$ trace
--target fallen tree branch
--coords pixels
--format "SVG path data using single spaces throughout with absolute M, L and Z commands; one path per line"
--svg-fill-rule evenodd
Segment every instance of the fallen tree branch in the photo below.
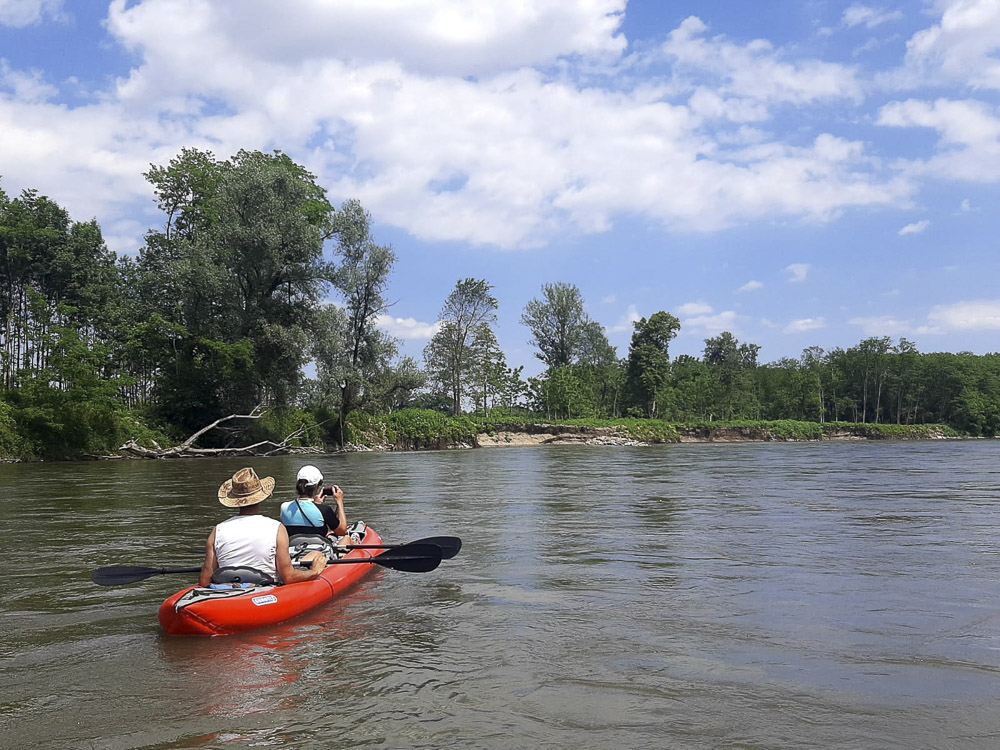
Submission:
M 248 414 L 232 414 L 219 419 L 200 429 L 180 444 L 167 448 L 148 448 L 141 445 L 133 438 L 120 447 L 119 451 L 140 458 L 218 457 L 235 456 L 268 456 L 307 453 L 321 453 L 320 448 L 293 446 L 292 442 L 302 437 L 306 432 L 306 426 L 299 427 L 279 442 L 267 440 L 240 447 L 206 448 L 195 447 L 194 443 L 201 437 L 210 431 L 231 420 L 242 419 L 254 420 L 263 417 L 268 412 L 259 404 Z M 119 458 L 122 456 L 109 456 L 105 458 Z

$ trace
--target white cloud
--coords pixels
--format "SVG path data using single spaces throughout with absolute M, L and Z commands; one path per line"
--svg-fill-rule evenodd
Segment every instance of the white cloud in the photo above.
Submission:
M 954 82 L 974 88 L 1000 89 L 1000 59 L 996 56 L 1000 48 L 1000 4 L 995 0 L 939 0 L 938 4 L 943 10 L 940 23 L 918 33 L 909 40 L 906 54 L 907 74 L 914 83 L 937 83 Z
M 610 333 L 617 333 L 630 332 L 634 331 L 634 323 L 639 321 L 642 317 L 638 312 L 635 304 L 629 304 L 624 314 L 620 317 L 618 322 L 613 326 L 606 330 Z
M 853 68 L 812 59 L 790 62 L 767 41 L 758 39 L 743 45 L 730 42 L 721 37 L 706 37 L 708 27 L 698 18 L 693 16 L 684 20 L 677 29 L 670 33 L 662 48 L 662 53 L 680 68 L 680 73 L 696 74 L 699 80 L 708 73 L 716 79 L 715 90 L 723 95 L 763 102 L 784 102 L 801 104 L 823 100 L 852 99 L 859 102 L 863 95 Z
M 877 124 L 891 127 L 919 127 L 937 130 L 940 141 L 938 151 L 924 160 L 914 160 L 909 166 L 916 174 L 928 174 L 947 178 L 980 182 L 995 182 L 1000 165 L 1000 116 L 994 108 L 980 101 L 939 99 L 933 102 L 910 100 L 889 103 L 880 110 Z
M 604 297 L 601 299 L 602 304 L 614 304 L 616 301 L 616 295 L 612 294 Z
M 479 3 L 456 0 L 283 0 L 278 13 L 272 0 L 112 0 L 108 26 L 128 47 L 142 51 L 150 70 L 168 63 L 190 73 L 197 69 L 183 63 L 184 56 L 194 53 L 201 59 L 223 52 L 223 59 L 245 55 L 248 61 L 293 68 L 331 58 L 331 50 L 358 69 L 392 60 L 403 68 L 429 75 L 477 76 L 549 64 L 567 55 L 617 56 L 625 49 L 626 41 L 618 32 L 626 0 L 590 0 L 586 2 L 501 0 Z
M 63 0 L 0 0 L 0 25 L 20 28 L 39 23 L 46 18 L 50 18 L 54 20 L 61 20 L 65 17 L 62 11 Z
M 927 317 L 927 324 L 917 329 L 917 333 L 929 333 L 940 334 L 959 331 L 979 331 L 1000 330 L 1000 300 L 980 300 L 978 301 L 960 302 L 948 305 L 940 305 L 933 307 Z
M 767 129 L 774 106 L 861 102 L 862 90 L 856 69 L 790 54 L 758 39 L 742 45 L 712 36 L 698 19 L 688 18 L 645 63 L 667 58 L 675 69 L 636 82 L 623 75 L 602 86 L 597 79 L 579 77 L 577 67 L 618 64 L 626 42 L 618 31 L 626 1 L 500 0 L 486 4 L 449 0 L 394 2 L 287 0 L 278 14 L 266 0 L 112 0 L 107 31 L 140 62 L 108 91 L 91 92 L 90 105 L 47 109 L 38 100 L 45 86 L 0 100 L 0 158 L 6 179 L 44 190 L 76 212 L 75 200 L 105 221 L 134 216 L 137 197 L 148 211 L 150 191 L 138 175 L 151 163 L 164 163 L 184 146 L 206 147 L 225 158 L 240 148 L 281 148 L 316 174 L 334 199 L 358 197 L 378 219 L 428 240 L 451 240 L 513 248 L 539 245 L 559 234 L 604 232 L 622 215 L 639 215 L 670 228 L 704 232 L 762 219 L 790 217 L 826 221 L 849 208 L 906 205 L 916 186 L 879 170 L 862 143 L 819 131 L 808 142 L 780 140 Z M 42 166 L 31 154 L 68 167 L 64 175 Z
M 387 315 L 380 315 L 377 320 L 378 327 L 395 337 L 405 340 L 428 340 L 434 336 L 440 328 L 440 322 L 426 323 L 418 321 L 413 318 L 399 318 Z
M 684 317 L 699 316 L 709 314 L 713 312 L 713 307 L 703 302 L 690 302 L 680 305 L 677 309 L 677 316 Z
M 851 28 L 864 25 L 867 29 L 873 29 L 885 23 L 903 19 L 902 11 L 889 11 L 860 4 L 853 4 L 844 11 L 842 19 L 843 26 Z
M 789 283 L 796 283 L 803 282 L 806 278 L 811 268 L 810 264 L 796 263 L 785 267 L 784 271 L 788 277 Z
M 912 327 L 909 321 L 895 319 L 890 316 L 877 316 L 873 317 L 856 317 L 848 320 L 848 324 L 860 327 L 866 336 L 895 336 L 909 333 Z
M 280 13 L 266 0 L 111 0 L 106 30 L 138 63 L 110 87 L 55 106 L 52 85 L 30 71 L 4 71 L 10 96 L 0 93 L 0 159 L 6 186 L 37 187 L 81 217 L 97 216 L 103 225 L 155 214 L 141 172 L 188 146 L 208 148 L 224 158 L 241 148 L 282 149 L 315 173 L 335 201 L 356 196 L 380 220 L 423 238 L 520 249 L 544 244 L 557 235 L 607 232 L 621 216 L 639 217 L 672 230 L 708 232 L 756 221 L 833 221 L 849 208 L 908 207 L 924 175 L 996 182 L 1000 173 L 997 114 L 983 102 L 893 102 L 878 115 L 881 126 L 935 128 L 942 136 L 937 157 L 890 165 L 862 139 L 837 136 L 838 121 L 808 108 L 838 106 L 845 120 L 864 121 L 871 113 L 850 108 L 865 101 L 864 71 L 760 40 L 737 42 L 715 34 L 698 18 L 686 18 L 657 49 L 628 54 L 620 28 L 626 0 L 496 0 L 485 4 L 456 0 L 285 0 Z M 910 70 L 933 65 L 971 75 L 995 62 L 996 0 L 944 4 L 940 24 L 910 41 Z M 895 11 L 855 3 L 844 16 L 844 24 L 874 26 L 895 19 Z M 778 114 L 796 109 L 825 118 L 784 136 Z M 61 3 L 0 0 L 0 21 L 16 7 L 52 17 Z M 115 236 L 116 250 L 136 250 L 142 234 Z
M 682 305 L 678 308 L 678 316 L 681 321 L 681 333 L 687 335 L 710 336 L 716 335 L 724 331 L 728 331 L 735 334 L 739 332 L 740 325 L 744 318 L 733 311 L 726 311 L 715 313 L 712 307 L 702 302 L 695 302 Z
M 764 285 L 763 283 L 755 280 L 751 280 L 745 284 L 740 287 L 737 291 L 740 292 L 746 292 L 755 291 L 761 289 Z
M 901 236 L 912 234 L 918 234 L 923 232 L 932 225 L 930 220 L 923 220 L 911 223 L 901 228 L 897 233 Z
M 783 333 L 790 334 L 801 333 L 819 329 L 826 327 L 826 322 L 824 317 L 808 318 L 794 320 L 783 329 Z
M 22 71 L 12 69 L 7 60 L 0 58 L 0 90 L 8 89 L 12 92 L 13 98 L 30 104 L 39 103 L 49 99 L 57 94 L 57 89 L 43 80 L 42 72 L 36 70 Z

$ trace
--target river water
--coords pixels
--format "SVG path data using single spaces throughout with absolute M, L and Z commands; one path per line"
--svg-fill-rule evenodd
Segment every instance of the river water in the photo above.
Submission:
M 326 748 L 996 748 L 1000 738 L 1000 441 L 677 445 L 642 448 L 564 446 L 317 457 L 313 462 L 345 489 L 349 518 L 365 520 L 392 543 L 441 534 L 461 536 L 463 552 L 428 574 L 376 569 L 347 595 L 291 623 L 253 634 L 216 638 L 181 638 L 162 635 L 155 614 L 161 601 L 194 577 L 173 575 L 115 588 L 94 586 L 89 574 L 105 564 L 191 567 L 209 529 L 229 513 L 214 499 L 219 484 L 247 462 L 240 460 L 135 461 L 2 466 L 0 624 L 0 746 L 14 748 Z M 259 473 L 277 478 L 278 500 L 289 492 L 302 459 L 287 457 L 252 461 Z

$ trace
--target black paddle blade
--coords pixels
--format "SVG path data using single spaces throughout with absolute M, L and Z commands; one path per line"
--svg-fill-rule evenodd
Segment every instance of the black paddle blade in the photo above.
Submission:
M 462 539 L 452 536 L 436 536 L 419 540 L 414 543 L 437 545 L 442 551 L 442 559 L 452 559 L 458 554 L 462 546 Z
M 442 550 L 437 545 L 414 543 L 393 548 L 369 560 L 378 565 L 396 570 L 411 572 L 428 572 L 438 567 L 442 559 Z
M 92 581 L 96 584 L 104 586 L 111 586 L 124 585 L 141 581 L 153 576 L 158 575 L 181 573 L 195 573 L 200 572 L 201 568 L 185 568 L 169 569 L 134 566 L 107 566 L 95 570 L 92 575 Z

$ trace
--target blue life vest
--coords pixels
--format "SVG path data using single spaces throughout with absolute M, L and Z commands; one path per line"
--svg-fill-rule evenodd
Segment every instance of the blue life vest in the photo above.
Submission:
M 309 526 L 320 528 L 324 527 L 324 520 L 321 511 L 311 500 L 305 499 L 288 503 L 281 511 L 281 522 L 286 526 Z

